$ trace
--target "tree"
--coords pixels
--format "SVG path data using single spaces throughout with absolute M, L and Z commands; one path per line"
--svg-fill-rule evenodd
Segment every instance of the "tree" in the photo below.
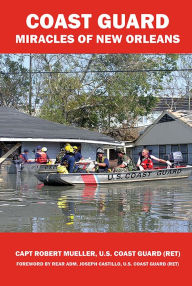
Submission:
M 156 96 L 163 87 L 163 80 L 171 74 L 167 71 L 155 72 L 142 72 L 142 70 L 171 69 L 176 67 L 177 55 L 145 55 L 123 54 L 107 54 L 99 55 L 40 55 L 44 62 L 42 69 L 53 73 L 44 75 L 43 80 L 43 91 L 41 94 L 41 100 L 42 104 L 41 111 L 41 117 L 64 123 L 101 130 L 109 130 L 111 126 L 117 126 L 124 122 L 133 127 L 138 116 L 146 115 L 152 110 L 158 100 Z M 64 72 L 64 74 L 56 74 L 56 72 Z
M 133 55 L 121 54 L 113 55 L 109 54 L 107 55 L 97 55 L 94 63 L 92 66 L 92 70 L 97 70 L 98 72 L 92 76 L 92 83 L 90 83 L 91 88 L 88 90 L 86 98 L 87 106 L 86 113 L 82 112 L 82 106 L 79 104 L 79 112 L 82 119 L 85 115 L 87 118 L 90 111 L 95 117 L 95 113 L 97 114 L 95 123 L 97 124 L 96 128 L 100 127 L 102 130 L 106 130 L 113 126 L 117 126 L 125 121 L 129 126 L 133 126 L 138 116 L 146 115 L 151 112 L 158 100 L 156 96 L 162 88 L 163 79 L 169 75 L 169 73 L 164 71 L 151 73 L 141 71 L 148 69 L 170 69 L 175 68 L 177 56 L 173 55 L 159 55 L 152 56 L 146 55 Z M 132 72 L 135 70 L 141 70 L 140 72 Z M 78 113 L 76 107 L 76 117 Z
M 27 69 L 23 66 L 23 61 L 22 57 L 21 57 L 16 60 L 15 60 L 13 55 L 10 55 L 6 54 L 8 55 L 1 55 L 0 58 L 0 104 L 1 106 L 5 106 L 17 108 L 21 108 L 26 110 L 28 107 L 27 95 L 28 93 L 29 85 Z
M 186 54 L 180 54 L 182 55 L 178 55 L 178 59 L 176 63 L 177 64 L 176 69 L 176 71 L 170 73 L 169 77 L 164 78 L 163 85 L 163 89 L 159 92 L 159 96 L 161 100 L 161 106 L 164 108 L 170 109 L 172 110 L 184 108 L 190 109 L 191 102 L 192 82 L 192 72 L 189 70 L 192 69 L 192 55 Z
M 134 126 L 139 116 L 145 115 L 149 114 L 156 104 L 158 100 L 158 96 L 161 92 L 165 83 L 165 79 L 170 81 L 170 72 L 165 70 L 176 68 L 177 64 L 177 55 L 150 55 L 128 54 L 55 54 L 32 55 L 32 104 L 35 114 L 39 115 L 43 118 L 58 122 L 102 131 L 109 132 L 112 127 L 117 127 L 124 123 L 130 128 Z M 14 55 L 2 55 L 0 58 L 0 66 L 1 70 L 0 81 L 0 104 L 28 110 L 29 84 L 29 68 L 22 56 L 18 56 L 16 61 Z M 143 70 L 152 70 L 150 73 Z M 159 70 L 163 70 L 154 72 L 153 70 Z

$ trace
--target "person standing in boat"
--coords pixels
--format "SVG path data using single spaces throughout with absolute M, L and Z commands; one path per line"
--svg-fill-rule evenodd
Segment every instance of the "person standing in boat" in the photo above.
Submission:
M 41 146 L 37 146 L 35 156 L 35 161 L 36 163 L 39 156 L 40 158 L 40 155 L 42 147 Z
M 150 154 L 148 149 L 143 149 L 140 155 L 139 156 L 137 163 L 137 166 L 141 171 L 149 169 L 153 169 L 153 162 L 152 160 L 158 161 L 158 162 L 167 164 L 170 168 L 172 165 L 173 164 L 169 161 L 165 161 L 167 160 L 160 159 Z
M 65 153 L 65 148 L 61 148 L 61 149 L 57 156 L 56 155 L 56 159 L 55 164 L 60 164 L 63 157 L 64 157 Z
M 113 171 L 118 172 L 124 172 L 136 170 L 136 167 L 134 163 L 130 157 L 126 155 L 123 148 L 118 148 L 117 151 L 118 159 L 118 163 L 117 167 L 115 167 Z
M 41 146 L 37 146 L 37 151 L 35 155 L 35 162 L 39 164 L 47 164 L 47 163 L 49 160 L 49 158 L 46 152 L 47 152 L 47 148 L 45 147 L 41 148 Z
M 73 146 L 74 152 L 75 152 L 74 157 L 75 157 L 75 161 L 78 162 L 81 160 L 83 160 L 82 154 L 78 151 L 78 147 L 77 146 Z
M 104 150 L 100 148 L 98 148 L 97 151 L 96 157 L 95 168 L 95 172 L 101 173 L 102 172 L 108 172 L 109 166 L 109 161 L 104 155 Z
M 43 147 L 41 151 L 46 154 L 47 159 L 47 163 L 51 163 L 50 159 L 47 153 L 48 150 L 47 147 Z
M 62 160 L 66 153 L 66 147 L 69 148 L 66 146 L 70 146 L 70 147 L 72 146 L 68 143 L 67 142 L 63 148 L 61 148 L 61 149 L 57 156 L 56 155 L 56 159 L 55 164 L 59 164 L 63 161 Z
M 28 163 L 31 161 L 28 159 L 28 155 L 29 151 L 28 149 L 24 149 L 24 153 L 23 151 L 19 156 L 19 157 L 22 161 L 22 163 Z
M 61 163 L 62 165 L 66 160 L 68 165 L 68 167 L 67 168 L 69 173 L 73 173 L 75 170 L 75 162 L 74 151 L 72 147 L 72 146 L 67 145 L 65 148 L 66 153 L 64 157 L 62 158 Z
M 66 162 L 69 156 L 70 156 L 70 152 L 72 154 L 74 154 L 74 149 L 72 153 L 72 149 L 73 149 L 71 145 L 66 145 L 64 149 L 65 151 L 63 158 L 62 156 L 61 162 L 62 164 L 65 160 Z

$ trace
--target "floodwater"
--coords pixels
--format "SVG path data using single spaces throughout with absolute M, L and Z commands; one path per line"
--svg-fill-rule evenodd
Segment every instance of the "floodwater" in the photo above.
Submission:
M 33 176 L 8 175 L 2 171 L 0 174 L 0 232 L 192 232 L 192 179 L 184 179 L 169 181 L 134 184 L 124 184 L 95 187 L 58 187 L 44 186 Z

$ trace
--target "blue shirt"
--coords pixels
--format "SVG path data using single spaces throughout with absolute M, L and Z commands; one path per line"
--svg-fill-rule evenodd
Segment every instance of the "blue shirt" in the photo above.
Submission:
M 74 156 L 75 157 L 75 161 L 78 162 L 81 160 L 82 156 L 80 152 L 76 152 Z
M 67 159 L 68 165 L 68 171 L 69 173 L 73 173 L 74 172 L 75 162 L 75 158 L 76 157 L 72 156 L 69 155 Z
M 62 164 L 64 161 L 67 161 L 70 155 L 69 154 L 65 154 L 61 161 Z
M 28 160 L 28 155 L 26 153 L 22 153 L 21 156 L 22 156 L 22 160 L 23 162 L 27 162 Z
M 103 163 L 104 163 L 107 165 L 104 167 L 99 166 L 99 167 L 98 171 L 101 172 L 105 172 L 106 170 L 106 173 L 109 167 L 109 160 L 106 158 L 105 158 Z

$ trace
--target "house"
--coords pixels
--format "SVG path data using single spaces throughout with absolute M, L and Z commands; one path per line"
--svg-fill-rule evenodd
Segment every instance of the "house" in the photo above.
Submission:
M 50 159 L 55 159 L 62 146 L 64 146 L 66 142 L 79 146 L 82 154 L 84 158 L 88 158 L 95 159 L 96 149 L 102 146 L 108 147 L 122 145 L 122 144 L 114 140 L 112 137 L 104 135 L 98 132 L 95 132 L 80 128 L 65 125 L 34 117 L 14 109 L 6 107 L 0 107 L 0 155 L 4 154 L 2 145 L 3 146 L 8 149 L 12 147 L 17 143 L 21 143 L 20 152 L 21 152 L 25 149 L 29 149 L 29 158 L 32 159 L 34 158 L 34 154 L 33 150 L 39 145 L 42 147 L 47 147 Z
M 175 112 L 169 111 L 165 111 L 150 125 L 149 125 L 134 143 L 134 147 L 132 149 L 132 154 L 134 161 L 137 161 L 138 155 L 144 147 L 150 150 L 154 156 L 164 159 L 168 159 L 168 155 L 172 152 L 177 151 L 182 151 L 184 163 L 192 164 L 192 111 L 183 110 L 179 110 Z

